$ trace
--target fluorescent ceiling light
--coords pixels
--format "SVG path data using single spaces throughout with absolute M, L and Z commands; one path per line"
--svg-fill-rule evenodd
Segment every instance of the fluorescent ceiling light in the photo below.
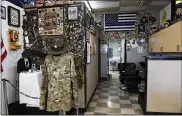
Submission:
M 118 2 L 116 1 L 117 2 L 113 1 L 115 2 L 111 1 L 89 1 L 90 4 L 93 9 L 97 9 L 106 8 L 119 7 L 120 3 L 118 0 Z
M 178 0 L 177 2 L 176 0 L 176 4 L 182 3 L 182 0 Z
M 85 4 L 89 11 L 91 11 L 90 5 L 89 5 L 88 1 L 84 1 Z

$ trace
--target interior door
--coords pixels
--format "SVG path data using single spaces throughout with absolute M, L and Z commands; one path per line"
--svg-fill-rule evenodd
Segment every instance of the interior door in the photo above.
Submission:
M 166 36 L 166 29 L 162 30 L 161 31 L 157 33 L 158 44 L 157 47 L 158 45 L 157 49 L 159 49 L 159 52 L 169 52 L 169 39 L 167 34 Z

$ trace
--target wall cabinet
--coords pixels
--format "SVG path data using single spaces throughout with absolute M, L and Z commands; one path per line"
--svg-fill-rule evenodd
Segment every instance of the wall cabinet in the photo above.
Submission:
M 154 34 L 149 37 L 149 52 L 152 53 L 157 53 L 174 52 L 182 52 L 182 21 L 181 21 L 177 23 L 172 25 L 171 26 L 160 31 Z

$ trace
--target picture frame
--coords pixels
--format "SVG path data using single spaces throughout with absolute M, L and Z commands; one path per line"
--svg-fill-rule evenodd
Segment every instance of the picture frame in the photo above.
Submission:
M 89 30 L 90 28 L 91 23 L 91 19 L 88 13 L 86 16 L 86 23 L 87 21 L 86 25 Z
M 63 26 L 64 26 L 63 13 L 63 7 L 51 7 L 49 8 L 42 8 L 38 9 L 38 23 L 39 35 L 63 35 L 64 31 Z
M 16 27 L 20 27 L 20 10 L 17 9 L 11 6 L 8 6 L 8 25 Z
M 7 7 L 1 6 L 1 19 L 6 19 L 6 8 Z
M 143 24 L 139 24 L 138 27 L 138 31 L 139 33 L 143 32 L 144 34 L 145 30 L 145 25 Z
M 78 7 L 74 6 L 70 6 L 69 8 L 68 6 L 68 20 L 78 20 Z

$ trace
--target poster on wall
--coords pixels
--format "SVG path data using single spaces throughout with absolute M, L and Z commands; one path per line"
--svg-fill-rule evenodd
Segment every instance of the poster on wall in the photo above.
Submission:
M 17 9 L 11 6 L 8 6 L 8 25 L 16 27 L 20 27 L 20 10 Z
M 138 46 L 137 49 L 137 53 L 143 53 L 143 46 Z
M 108 45 L 106 43 L 105 45 L 101 45 L 101 53 L 107 53 L 108 49 Z
M 52 8 L 46 8 L 38 9 L 38 20 L 39 34 L 42 35 L 63 35 L 63 7 L 56 7 Z
M 90 43 L 90 33 L 87 29 L 86 34 L 86 41 Z
M 89 42 L 87 42 L 87 63 L 90 63 L 91 61 L 90 51 L 90 47 L 91 47 Z
M 96 48 L 95 37 L 91 32 L 90 34 L 90 42 L 91 46 L 90 44 L 91 48 L 90 53 L 91 55 L 95 55 L 96 53 Z
M 90 29 L 91 19 L 89 14 L 87 14 L 86 17 L 87 23 L 86 24 L 88 29 Z

